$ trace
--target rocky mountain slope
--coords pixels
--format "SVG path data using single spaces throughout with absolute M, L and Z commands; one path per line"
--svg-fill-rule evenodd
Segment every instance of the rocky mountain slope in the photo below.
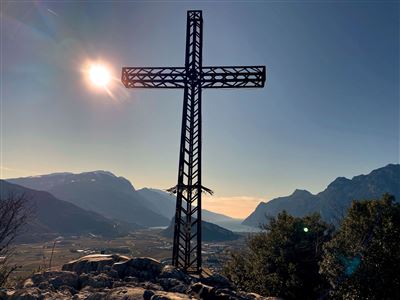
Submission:
M 9 179 L 7 181 L 37 190 L 47 191 L 59 199 L 67 201 L 87 210 L 93 211 L 111 219 L 115 219 L 147 227 L 166 226 L 170 223 L 170 219 L 152 210 L 149 205 L 147 200 L 139 194 L 128 180 L 122 177 L 118 177 L 109 172 L 103 171 L 95 171 L 77 174 L 69 173 L 57 173 L 39 176 Z
M 156 189 L 145 188 L 137 190 L 137 191 L 141 196 L 147 200 L 148 207 L 152 209 L 158 213 L 170 219 L 174 217 L 176 204 L 176 197 L 166 192 Z M 214 223 L 221 226 L 225 222 L 235 221 L 235 219 L 225 215 L 209 211 L 203 208 L 202 213 L 203 220 Z
M 229 230 L 212 223 L 204 221 L 202 221 L 202 240 L 205 241 L 225 241 L 234 240 L 238 239 L 239 236 L 235 233 Z M 170 224 L 166 229 L 161 232 L 162 235 L 166 237 L 173 238 L 174 230 L 174 218 L 173 218 Z
M 24 195 L 27 202 L 27 207 L 31 212 L 31 216 L 28 221 L 28 223 L 22 231 L 21 240 L 27 241 L 40 240 L 47 237 L 53 237 L 59 235 L 79 235 L 90 234 L 101 235 L 107 237 L 114 237 L 125 233 L 132 228 L 120 223 L 112 221 L 96 213 L 85 210 L 73 204 L 56 198 L 48 192 L 32 190 L 0 179 L 0 189 L 1 199 L 6 199 L 10 194 L 19 195 Z
M 266 203 L 260 203 L 252 214 L 243 221 L 243 225 L 254 226 L 258 226 L 267 221 L 266 216 L 276 216 L 280 211 L 285 210 L 289 213 L 296 216 L 303 216 L 315 212 L 319 212 L 324 219 L 330 222 L 336 222 L 339 217 L 343 215 L 353 200 L 370 199 L 375 199 L 380 197 L 385 193 L 389 193 L 395 196 L 398 202 L 400 199 L 400 164 L 390 164 L 386 166 L 375 170 L 368 174 L 356 176 L 351 179 L 340 177 L 336 179 L 323 191 L 315 195 L 305 190 L 296 190 L 291 196 L 276 198 Z
M 77 174 L 69 173 L 55 173 L 46 175 L 27 177 L 7 179 L 7 181 L 37 190 L 48 191 L 56 197 L 62 200 L 70 202 L 84 209 L 96 212 L 108 218 L 136 224 L 146 227 L 168 226 L 169 222 L 175 213 L 176 197 L 161 190 L 146 188 L 136 190 L 128 180 L 122 177 L 118 177 L 107 171 L 94 171 Z M 203 216 L 204 220 L 218 224 L 223 224 L 236 220 L 227 216 L 209 211 L 203 209 Z
M 163 265 L 159 262 L 150 258 L 132 258 L 116 255 L 90 255 L 64 265 L 61 271 L 51 271 L 35 274 L 19 285 L 16 289 L 0 290 L 0 299 L 10 300 L 19 299 L 58 299 L 63 300 L 72 299 L 121 300 L 126 299 L 164 300 L 173 299 L 177 300 L 184 299 L 222 299 L 240 300 L 253 299 L 268 299 L 253 293 L 241 292 L 224 277 L 218 274 L 211 274 L 204 278 L 198 278 L 187 275 L 170 265 Z

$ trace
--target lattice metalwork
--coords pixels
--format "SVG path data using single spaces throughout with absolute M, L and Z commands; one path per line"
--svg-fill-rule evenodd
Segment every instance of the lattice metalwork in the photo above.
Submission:
M 122 67 L 122 83 L 128 88 L 180 88 L 184 89 L 183 111 L 181 133 L 178 178 L 178 184 L 169 190 L 177 196 L 175 218 L 173 251 L 172 260 L 174 265 L 189 273 L 201 273 L 201 240 L 202 236 L 201 227 L 201 198 L 204 191 L 212 193 L 212 191 L 202 186 L 201 178 L 202 144 L 202 123 L 201 106 L 202 88 L 239 88 L 264 87 L 266 75 L 265 66 L 224 66 L 202 67 L 203 20 L 201 11 L 187 11 L 185 67 Z
M 265 66 L 244 66 L 238 67 L 218 66 L 216 67 L 202 67 L 198 78 L 202 88 L 223 88 L 246 87 L 263 87 L 265 82 Z M 185 68 L 156 68 L 126 67 L 122 69 L 122 81 L 126 88 L 184 88 L 186 83 L 190 81 Z

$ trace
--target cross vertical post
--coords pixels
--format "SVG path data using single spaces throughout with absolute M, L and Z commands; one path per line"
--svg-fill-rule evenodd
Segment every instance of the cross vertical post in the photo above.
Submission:
M 202 150 L 202 88 L 264 88 L 266 74 L 265 66 L 220 66 L 202 67 L 203 25 L 202 11 L 198 10 L 187 11 L 185 67 L 123 67 L 121 80 L 126 88 L 180 88 L 184 89 L 182 121 L 179 157 L 178 178 L 178 184 L 167 191 L 176 194 L 176 208 L 174 222 L 174 232 L 172 261 L 173 265 L 188 273 L 201 274 L 202 270 L 201 240 L 202 236 L 201 196 L 203 191 L 212 193 L 212 191 L 202 186 L 201 176 Z
M 176 187 L 177 200 L 175 216 L 173 254 L 172 259 L 173 265 L 182 268 L 188 272 L 193 272 L 197 273 L 201 272 L 201 198 L 202 192 L 201 177 L 201 79 L 200 75 L 202 70 L 202 27 L 203 23 L 201 11 L 188 11 L 187 16 L 185 71 L 188 77 L 184 89 L 184 98 L 179 161 L 178 183 Z

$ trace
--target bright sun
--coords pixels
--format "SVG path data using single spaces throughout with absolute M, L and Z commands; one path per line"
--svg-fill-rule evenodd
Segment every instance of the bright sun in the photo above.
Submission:
M 111 79 L 111 75 L 110 72 L 105 66 L 101 65 L 92 65 L 90 68 L 89 73 L 90 79 L 93 84 L 100 87 L 106 87 L 108 83 L 109 83 Z

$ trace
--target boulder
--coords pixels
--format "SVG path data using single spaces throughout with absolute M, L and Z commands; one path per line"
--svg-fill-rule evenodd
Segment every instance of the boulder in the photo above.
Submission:
M 113 254 L 114 255 L 94 254 L 92 255 L 88 255 L 75 260 L 63 265 L 62 268 L 63 271 L 72 271 L 78 274 L 85 273 L 108 271 L 113 264 L 129 260 L 129 257 Z
M 120 277 L 123 278 L 127 276 L 131 276 L 139 278 L 141 280 L 147 280 L 154 279 L 159 276 L 161 272 L 162 266 L 160 262 L 154 259 L 145 257 L 141 257 L 139 258 L 133 258 L 126 261 L 118 262 L 114 264 L 112 268 L 117 271 Z
M 143 288 L 137 287 L 120 287 L 111 290 L 107 293 L 105 299 L 110 300 L 143 300 L 143 298 L 145 291 Z
M 216 273 L 201 279 L 201 282 L 205 284 L 213 287 L 222 288 L 233 288 L 233 286 L 231 282 L 225 277 L 217 273 Z
M 76 289 L 78 288 L 78 278 L 77 274 L 70 272 L 56 272 L 57 273 L 55 274 L 48 279 L 49 284 L 53 286 L 56 290 L 62 286 L 67 286 Z M 56 273 L 54 272 L 52 272 L 52 273 Z
M 109 277 L 107 274 L 101 273 L 100 274 L 93 276 L 92 276 L 85 274 L 81 274 L 79 278 L 80 286 L 83 287 L 87 286 L 95 288 L 111 288 L 113 285 L 113 278 Z
M 41 291 L 38 288 L 32 287 L 28 288 L 27 288 L 16 290 L 9 298 L 9 299 L 14 300 L 32 300 L 43 299 L 45 298 L 41 295 Z
M 198 282 L 196 283 L 195 283 L 190 286 L 189 293 L 193 296 L 198 299 L 213 299 L 214 292 L 213 287 L 209 286 L 199 282 Z
M 156 291 L 163 291 L 163 289 L 160 285 L 150 282 L 142 282 L 137 285 L 145 289 Z
M 213 299 L 224 300 L 240 300 L 245 299 L 245 298 L 238 296 L 236 292 L 232 290 L 228 289 L 219 289 L 215 290 L 213 295 Z
M 186 275 L 184 272 L 177 268 L 171 265 L 167 265 L 163 267 L 161 273 L 160 272 L 159 278 L 172 278 L 188 283 L 190 282 L 190 276 Z
M 143 299 L 146 300 L 150 300 L 153 295 L 155 294 L 154 291 L 150 290 L 145 290 L 143 294 Z
M 164 292 L 158 291 L 151 297 L 151 300 L 184 300 L 191 299 L 188 295 L 177 293 L 168 292 Z
M 181 283 L 181 284 L 175 286 L 169 289 L 169 292 L 182 293 L 186 294 L 188 290 L 188 286 L 184 284 Z
M 102 300 L 106 299 L 106 297 L 107 293 L 103 291 L 97 291 L 99 292 L 85 293 L 83 294 L 81 298 L 75 298 L 81 300 Z
M 133 283 L 137 283 L 139 282 L 138 278 L 131 276 L 127 276 L 123 278 L 123 281 L 126 282 Z
M 173 278 L 160 278 L 159 277 L 158 282 L 165 291 L 170 291 L 170 289 L 174 287 L 179 285 L 183 285 L 183 283 L 177 279 Z
M 19 289 L 15 291 L 12 295 L 8 297 L 8 299 L 13 300 L 45 300 L 49 299 L 68 300 L 72 298 L 72 295 L 67 291 L 52 291 L 48 290 L 46 291 L 42 291 L 35 287 L 30 288 L 20 289 Z
M 22 285 L 23 288 L 27 288 L 34 287 L 35 285 L 32 279 L 33 278 L 29 278 L 25 280 Z M 48 286 L 48 283 L 47 284 Z
M 49 271 L 47 272 L 39 273 L 35 273 L 32 277 L 25 280 L 23 284 L 23 288 L 35 287 L 39 287 L 39 285 L 41 289 L 46 289 L 49 284 L 55 289 L 57 289 L 62 286 L 67 286 L 76 289 L 78 288 L 78 276 L 76 273 L 67 271 Z

